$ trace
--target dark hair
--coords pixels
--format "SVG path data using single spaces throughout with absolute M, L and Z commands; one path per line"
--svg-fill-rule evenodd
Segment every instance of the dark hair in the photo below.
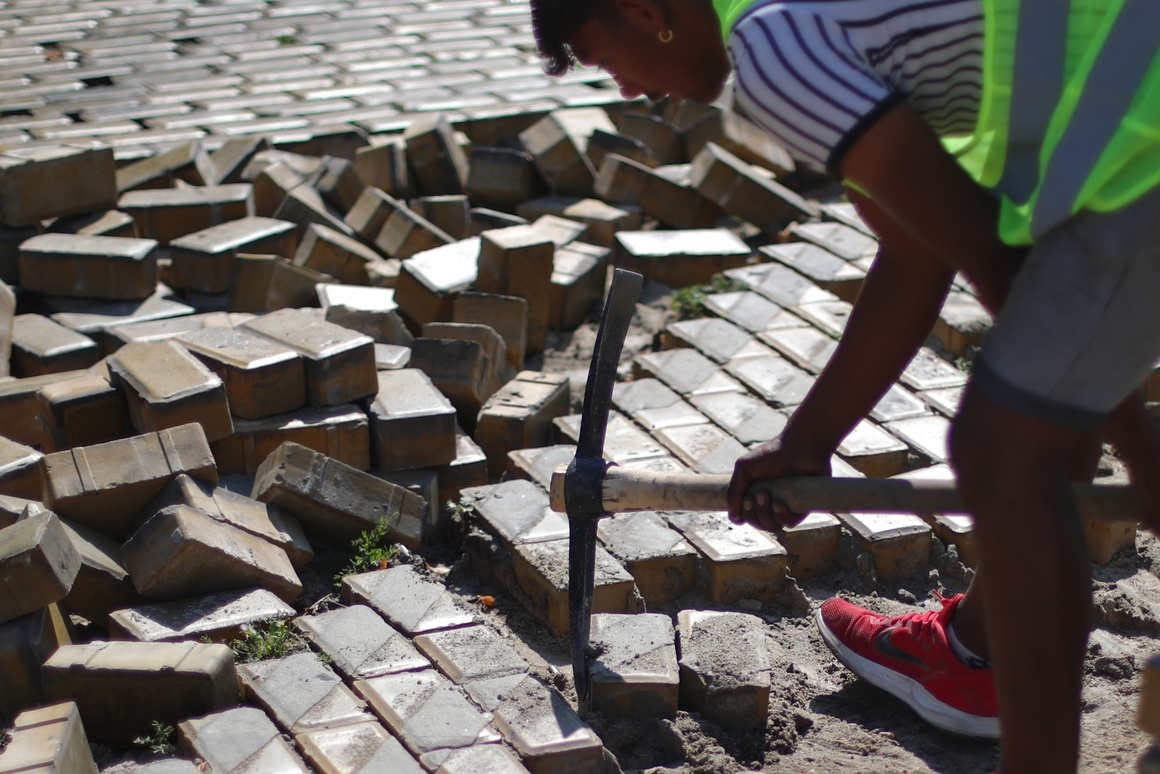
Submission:
M 601 0 L 530 0 L 533 33 L 545 73 L 551 76 L 558 76 L 568 72 L 575 63 L 575 58 L 565 40 L 574 34 L 596 11 Z

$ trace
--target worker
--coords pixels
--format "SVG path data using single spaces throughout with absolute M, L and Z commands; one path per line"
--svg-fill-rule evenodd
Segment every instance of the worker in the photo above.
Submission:
M 833 598 L 816 611 L 822 638 L 854 673 L 897 696 L 937 727 L 969 736 L 999 737 L 1002 774 L 1074 771 L 1078 761 L 1081 680 L 1090 609 L 1090 569 L 1068 481 L 1091 480 L 1105 439 L 1127 465 L 1144 522 L 1160 525 L 1160 438 L 1137 389 L 1160 357 L 1160 67 L 1157 56 L 1160 2 L 1138 0 L 531 0 L 533 31 L 548 74 L 560 75 L 576 63 L 606 70 L 626 98 L 669 96 L 709 103 L 717 99 L 731 75 L 734 107 L 776 137 L 804 166 L 834 175 L 881 242 L 836 351 L 780 435 L 738 459 L 728 492 L 731 518 L 771 529 L 792 526 L 802 518 L 749 484 L 786 475 L 829 475 L 831 458 L 842 439 L 869 413 L 927 339 L 956 273 L 967 279 L 996 321 L 975 362 L 950 434 L 951 460 L 963 498 L 973 518 L 980 565 L 967 593 L 943 600 L 941 609 L 888 617 Z

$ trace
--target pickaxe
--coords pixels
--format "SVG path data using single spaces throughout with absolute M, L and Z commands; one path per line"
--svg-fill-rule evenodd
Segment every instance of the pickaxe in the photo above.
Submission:
M 598 519 L 615 513 L 645 510 L 726 511 L 726 491 L 731 476 L 623 470 L 603 458 L 603 445 L 620 356 L 642 284 L 642 275 L 616 268 L 602 315 L 585 390 L 578 444 L 573 461 L 553 472 L 550 499 L 552 509 L 566 513 L 569 521 L 569 628 L 574 681 L 581 706 L 587 703 L 590 686 L 588 655 Z M 953 481 L 811 477 L 788 477 L 753 485 L 752 490 L 765 489 L 795 512 L 966 513 Z M 1081 518 L 1108 521 L 1138 521 L 1138 510 L 1130 488 L 1123 485 L 1076 485 L 1072 487 Z

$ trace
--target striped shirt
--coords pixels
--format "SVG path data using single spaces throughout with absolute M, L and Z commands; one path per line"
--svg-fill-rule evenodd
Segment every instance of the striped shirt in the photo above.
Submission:
M 905 100 L 938 135 L 969 133 L 974 129 L 982 95 L 983 25 L 982 0 L 760 0 L 736 21 L 727 42 L 734 68 L 734 99 L 737 107 L 781 141 L 792 154 L 808 166 L 834 173 L 842 154 L 863 131 L 899 100 Z

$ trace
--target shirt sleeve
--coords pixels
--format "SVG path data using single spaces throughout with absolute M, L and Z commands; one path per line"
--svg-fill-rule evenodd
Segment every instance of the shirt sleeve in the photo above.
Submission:
M 809 167 L 834 174 L 842 154 L 859 135 L 901 97 L 877 75 L 853 45 L 846 30 L 836 21 L 810 12 L 781 9 L 755 13 L 740 20 L 731 33 L 728 43 L 734 70 L 734 101 L 750 118 L 771 133 L 796 157 Z

